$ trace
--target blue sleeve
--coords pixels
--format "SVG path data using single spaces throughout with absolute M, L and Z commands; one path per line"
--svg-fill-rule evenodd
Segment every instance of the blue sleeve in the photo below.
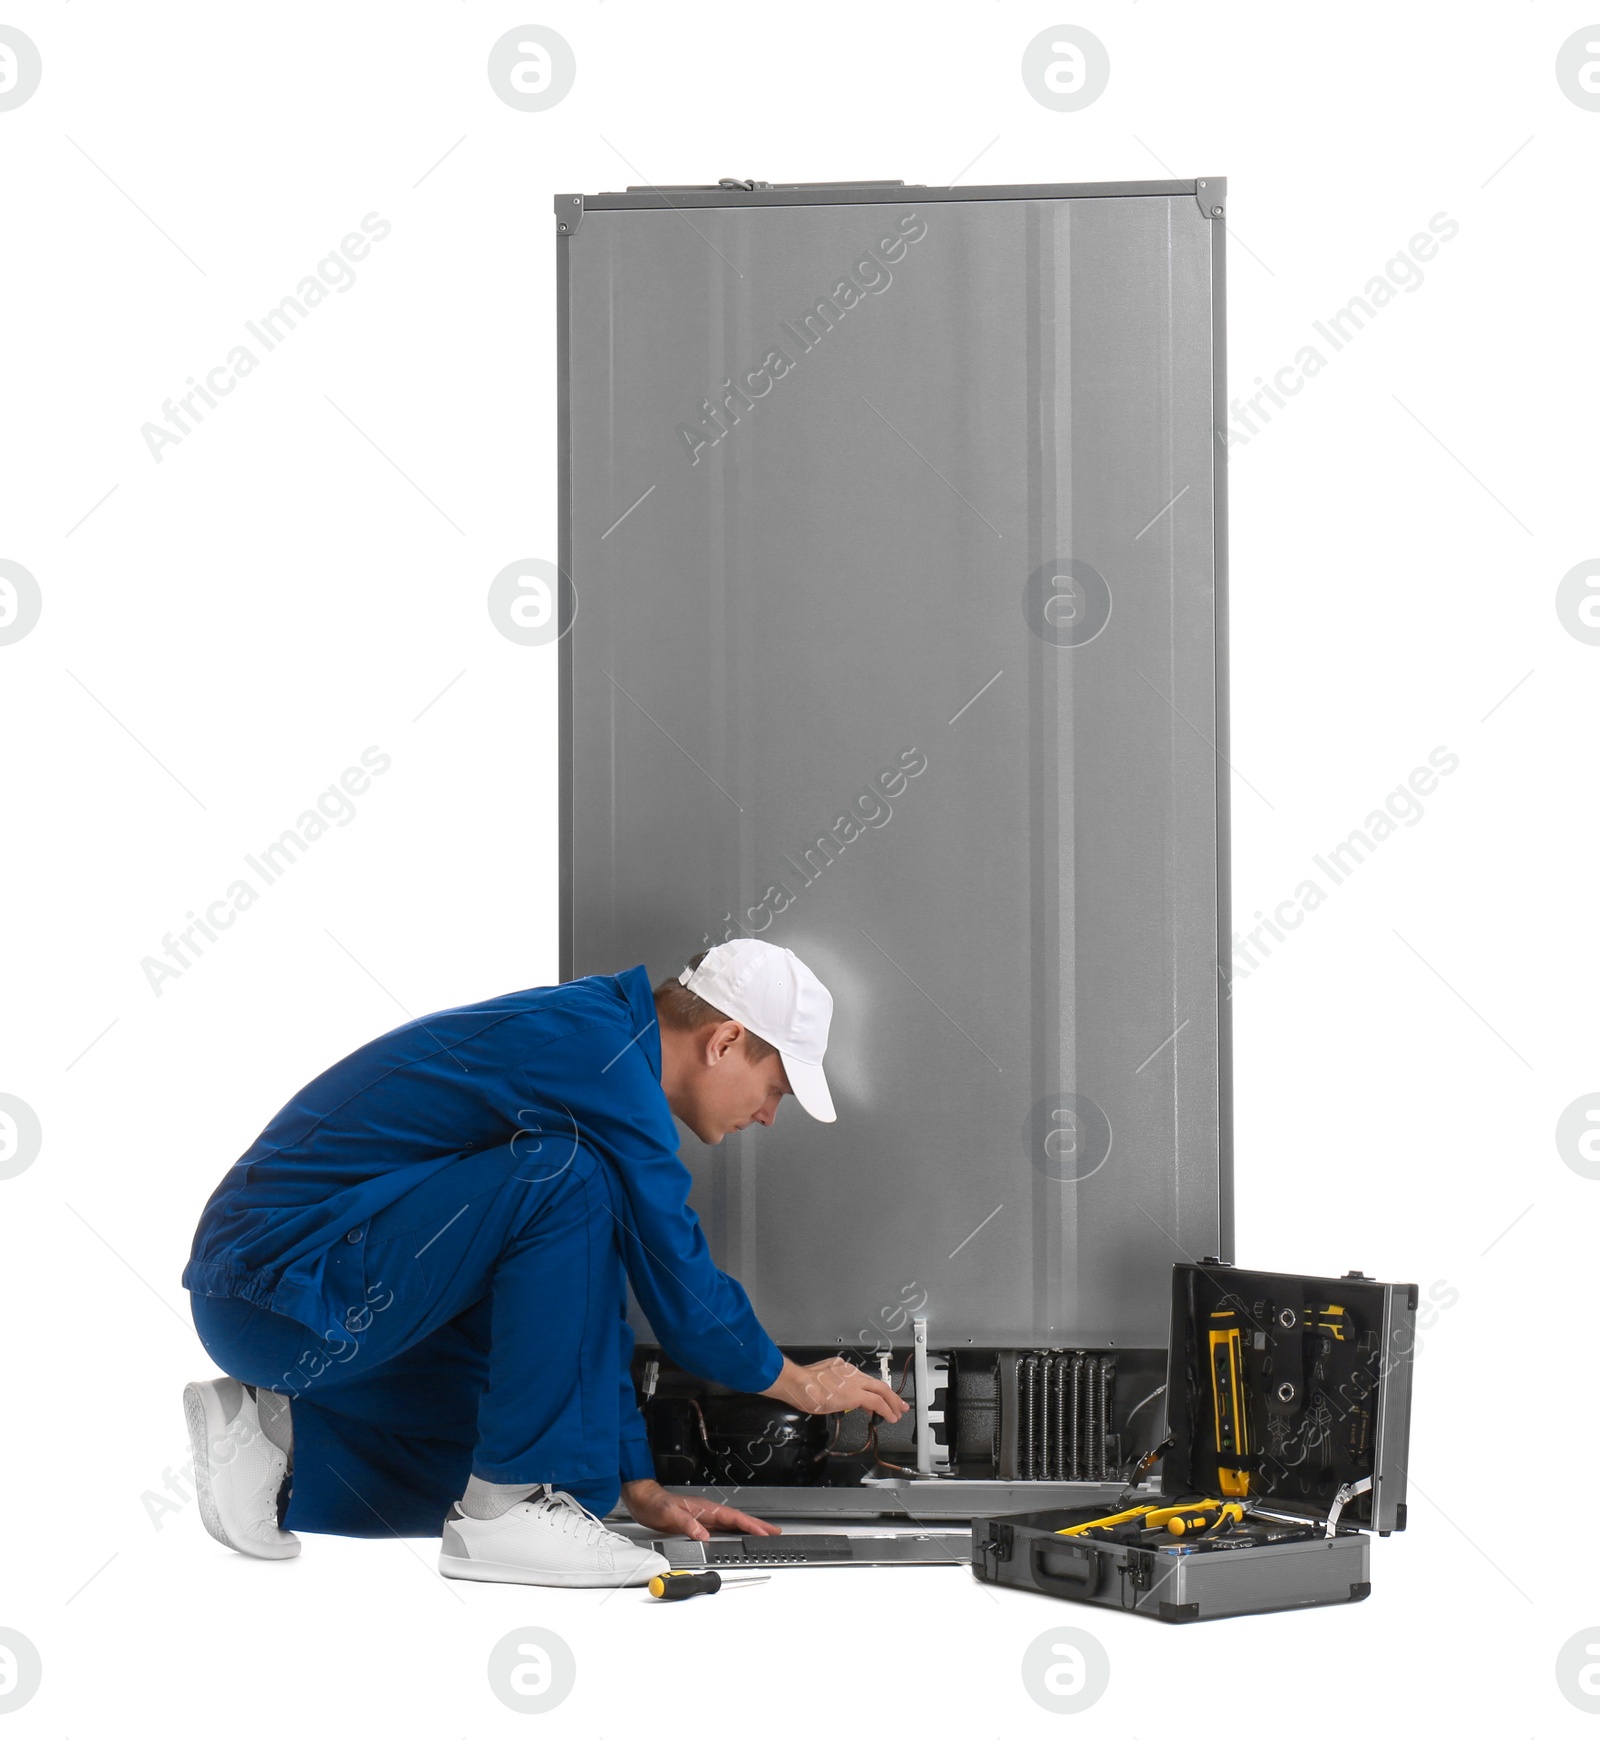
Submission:
M 686 1168 L 672 1156 L 680 1181 L 665 1165 L 629 1168 L 618 1209 L 624 1260 L 636 1298 L 669 1357 L 686 1370 L 735 1390 L 758 1394 L 777 1380 L 784 1357 L 757 1319 L 742 1285 L 714 1265 L 697 1216 L 686 1200 L 691 1180 Z
M 619 1471 L 622 1482 L 655 1478 L 655 1469 L 644 1420 L 637 1405 L 631 1367 L 634 1339 L 631 1329 L 624 1320 L 621 1330 L 619 1418 Z
M 572 1117 L 604 1158 L 623 1261 L 638 1302 L 667 1355 L 686 1370 L 732 1389 L 755 1393 L 772 1385 L 782 1367 L 783 1355 L 756 1318 L 744 1288 L 714 1264 L 698 1217 L 688 1200 L 693 1179 L 677 1154 L 678 1134 L 656 1075 L 638 1043 L 596 1065 L 583 1048 L 573 1051 L 560 1090 Z M 540 1060 L 545 1069 L 564 1061 L 565 1043 Z

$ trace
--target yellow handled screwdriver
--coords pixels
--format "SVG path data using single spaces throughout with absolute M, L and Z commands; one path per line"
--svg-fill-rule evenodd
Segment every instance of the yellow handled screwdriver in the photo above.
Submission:
M 1215 1532 L 1228 1524 L 1235 1524 L 1243 1520 L 1244 1510 L 1242 1504 L 1228 1503 L 1214 1509 L 1189 1511 L 1169 1518 L 1165 1525 L 1168 1533 L 1178 1537 L 1203 1532 Z
M 714 1570 L 696 1571 L 677 1570 L 653 1577 L 647 1585 L 650 1595 L 661 1600 L 682 1600 L 696 1595 L 716 1593 L 724 1586 L 754 1583 L 771 1580 L 768 1574 L 724 1578 Z
M 1203 1498 L 1166 1506 L 1158 1506 L 1153 1502 L 1143 1503 L 1106 1516 L 1053 1531 L 1059 1535 L 1075 1536 L 1103 1530 L 1136 1519 L 1141 1519 L 1145 1527 L 1159 1527 L 1175 1516 L 1197 1510 L 1218 1508 L 1222 1501 L 1218 1499 Z

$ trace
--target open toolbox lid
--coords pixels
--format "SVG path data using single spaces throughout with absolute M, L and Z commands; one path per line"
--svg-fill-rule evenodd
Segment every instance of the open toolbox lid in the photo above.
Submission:
M 1254 1498 L 1273 1511 L 1386 1532 L 1406 1527 L 1406 1475 L 1417 1287 L 1373 1281 L 1356 1271 L 1334 1280 L 1241 1269 L 1210 1259 L 1174 1265 L 1166 1403 L 1170 1445 L 1162 1461 L 1162 1493 Z

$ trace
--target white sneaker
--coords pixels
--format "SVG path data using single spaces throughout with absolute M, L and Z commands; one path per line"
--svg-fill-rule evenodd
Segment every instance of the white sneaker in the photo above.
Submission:
M 266 1437 L 255 1398 L 240 1382 L 226 1377 L 187 1384 L 183 1395 L 191 1443 L 195 1486 L 202 1522 L 213 1538 L 243 1554 L 269 1559 L 286 1559 L 300 1554 L 300 1538 L 278 1527 L 278 1496 L 289 1467 L 289 1456 Z
M 457 1503 L 444 1524 L 439 1569 L 444 1576 L 463 1579 L 567 1587 L 611 1587 L 641 1585 L 671 1569 L 663 1555 L 611 1531 L 569 1493 L 537 1488 L 533 1495 L 492 1520 L 466 1517 Z

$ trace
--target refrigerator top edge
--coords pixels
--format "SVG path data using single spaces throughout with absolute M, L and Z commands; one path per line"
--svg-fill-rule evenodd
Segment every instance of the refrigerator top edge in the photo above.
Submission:
M 942 201 L 978 201 L 1195 196 L 1206 216 L 1222 216 L 1226 206 L 1226 178 L 1219 176 L 1182 180 L 1113 182 L 1074 184 L 1010 184 L 957 188 L 887 181 L 841 183 L 668 186 L 599 193 L 556 195 L 553 203 L 556 216 L 567 221 L 588 211 L 691 209 L 728 206 L 838 205 Z

